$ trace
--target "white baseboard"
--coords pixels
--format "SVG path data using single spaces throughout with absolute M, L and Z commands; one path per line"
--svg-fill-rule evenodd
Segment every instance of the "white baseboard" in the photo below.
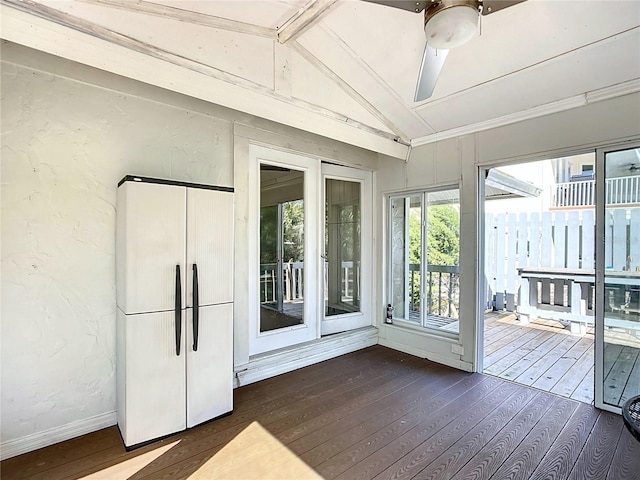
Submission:
M 117 420 L 115 411 L 111 411 L 61 426 L 52 428 L 22 437 L 4 442 L 0 446 L 0 460 L 3 460 L 69 439 L 96 431 L 116 424 Z
M 425 350 L 401 343 L 382 338 L 379 339 L 379 344 L 386 347 L 426 359 L 461 370 L 469 372 L 473 372 L 473 366 L 471 363 L 436 354 Z
M 328 336 L 315 341 L 251 357 L 249 363 L 243 366 L 237 371 L 234 386 L 240 386 L 252 383 L 348 353 L 373 345 L 378 344 L 378 330 L 374 327 L 366 327 L 360 329 Z

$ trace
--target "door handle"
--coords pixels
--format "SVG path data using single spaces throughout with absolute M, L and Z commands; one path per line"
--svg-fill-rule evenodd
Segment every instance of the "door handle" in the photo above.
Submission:
M 193 267 L 193 291 L 192 295 L 193 307 L 193 333 L 194 337 L 193 346 L 193 351 L 197 351 L 198 349 L 199 318 L 199 304 L 198 281 L 197 266 L 194 262 Z
M 180 355 L 181 333 L 181 315 L 182 311 L 181 292 L 181 282 L 180 265 L 176 265 L 175 288 L 174 322 L 175 332 L 176 351 L 176 355 L 179 356 Z

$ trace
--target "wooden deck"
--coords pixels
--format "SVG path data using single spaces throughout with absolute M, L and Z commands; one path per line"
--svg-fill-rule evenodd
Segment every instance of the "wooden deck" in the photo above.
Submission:
M 483 374 L 469 374 L 379 346 L 375 346 L 235 390 L 235 414 L 189 430 L 129 453 L 125 452 L 115 426 L 5 461 L 0 466 L 3 478 L 57 479 L 84 478 L 183 479 L 187 478 L 290 479 L 318 478 L 351 480 L 396 478 L 463 479 L 563 479 L 640 480 L 640 444 L 624 428 L 621 417 L 581 403 Z
M 485 344 L 484 372 L 501 378 L 587 403 L 594 403 L 594 337 L 592 328 L 585 334 L 574 334 L 558 322 L 540 319 L 526 324 L 519 323 L 514 314 L 499 314 L 493 313 L 485 316 Z M 605 359 L 605 402 L 615 404 L 640 393 L 640 339 L 623 332 L 609 331 L 607 335 L 607 345 Z

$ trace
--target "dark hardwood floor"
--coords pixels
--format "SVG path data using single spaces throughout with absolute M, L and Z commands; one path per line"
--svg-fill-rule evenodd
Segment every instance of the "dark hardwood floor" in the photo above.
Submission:
M 379 346 L 375 346 L 235 390 L 235 414 L 173 436 L 129 453 L 124 450 L 116 426 L 1 462 L 2 479 L 120 478 L 151 479 L 211 478 L 241 478 L 410 479 L 553 479 L 640 480 L 640 444 L 626 431 L 620 417 L 579 402 L 482 374 L 469 374 Z

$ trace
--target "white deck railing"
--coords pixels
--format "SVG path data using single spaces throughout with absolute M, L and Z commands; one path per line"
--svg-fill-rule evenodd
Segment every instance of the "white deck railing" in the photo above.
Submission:
M 585 181 L 580 181 L 560 183 L 556 184 L 552 192 L 552 208 L 591 207 L 595 206 L 595 184 L 594 180 L 589 180 Z M 607 179 L 606 200 L 606 205 L 623 205 L 636 204 L 640 203 L 640 176 L 627 176 Z
M 282 290 L 283 288 L 282 297 L 283 301 L 291 301 L 303 299 L 304 262 L 288 262 L 282 264 Z M 277 302 L 278 294 L 278 264 L 260 264 L 260 303 L 273 303 Z M 354 270 L 354 263 L 351 261 L 346 261 L 341 264 L 342 272 L 341 286 L 344 299 L 349 299 L 353 297 L 353 290 L 357 285 L 359 281 L 359 265 Z M 325 262 L 324 282 L 325 286 L 324 291 L 328 292 L 328 263 Z

